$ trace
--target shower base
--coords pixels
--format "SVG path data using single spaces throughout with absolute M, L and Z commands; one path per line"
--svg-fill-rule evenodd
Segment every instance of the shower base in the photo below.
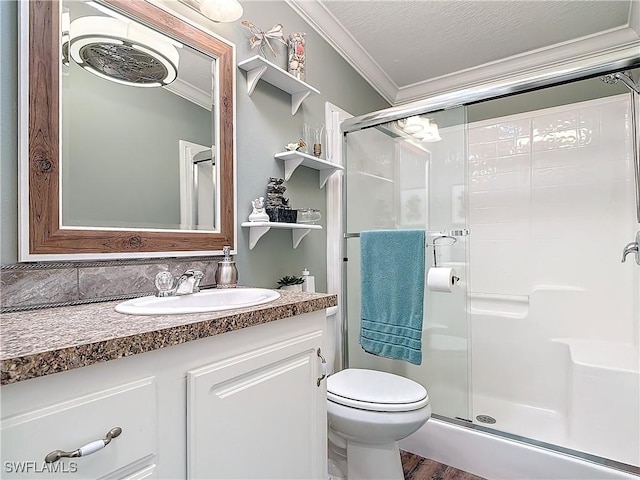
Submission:
M 401 449 L 485 478 L 517 480 L 528 480 L 535 478 L 550 480 L 601 480 L 605 478 L 612 480 L 638 480 L 640 468 L 634 474 L 598 464 L 588 460 L 530 444 L 447 422 L 437 418 L 431 418 L 420 430 L 398 443 Z
M 485 426 L 512 434 L 544 441 L 551 444 L 566 445 L 568 438 L 568 421 L 566 416 L 557 411 L 513 402 L 498 398 L 474 394 L 473 400 L 474 423 L 481 424 L 475 417 L 479 415 L 487 415 L 493 417 L 497 422 Z

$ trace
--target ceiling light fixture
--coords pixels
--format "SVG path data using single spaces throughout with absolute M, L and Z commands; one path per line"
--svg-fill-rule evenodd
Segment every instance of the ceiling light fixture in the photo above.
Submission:
M 416 134 L 412 135 L 416 138 L 426 143 L 432 142 L 436 142 L 441 140 L 439 133 L 438 127 L 436 123 L 432 122 L 428 119 L 423 119 L 424 129 Z
M 199 5 L 199 9 L 202 14 L 213 21 L 221 23 L 233 22 L 239 19 L 243 13 L 243 8 L 237 0 L 200 0 Z
M 417 116 L 413 116 L 407 118 L 400 121 L 400 128 L 405 132 L 412 135 L 422 131 L 424 128 L 423 122 L 421 117 Z
M 413 138 L 425 142 L 436 142 L 441 140 L 437 124 L 431 121 L 427 118 L 417 115 L 398 120 L 397 124 L 399 129 Z
M 110 17 L 116 18 L 126 24 L 132 23 L 134 21 L 128 17 L 102 5 L 98 4 L 94 1 L 90 0 L 91 1 L 86 1 L 85 5 L 90 6 L 94 8 L 103 14 L 105 14 Z M 178 48 L 182 48 L 184 47 L 181 43 L 174 39 L 164 35 L 150 28 L 144 26 L 140 24 L 137 24 L 139 28 L 145 29 L 152 35 L 161 35 L 162 41 L 166 41 Z
M 71 57 L 79 66 L 100 77 L 122 84 L 141 87 L 157 87 L 169 84 L 178 77 L 179 52 L 166 37 L 147 28 L 132 22 L 124 22 L 115 18 L 88 16 L 79 18 L 71 22 L 69 52 Z

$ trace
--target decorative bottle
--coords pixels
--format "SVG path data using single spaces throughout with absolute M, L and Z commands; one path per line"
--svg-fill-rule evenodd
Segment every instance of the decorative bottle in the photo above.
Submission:
M 290 34 L 288 42 L 288 72 L 301 81 L 305 81 L 306 75 L 306 68 L 305 64 L 306 60 L 306 54 L 305 39 L 306 33 L 301 32 L 298 32 Z

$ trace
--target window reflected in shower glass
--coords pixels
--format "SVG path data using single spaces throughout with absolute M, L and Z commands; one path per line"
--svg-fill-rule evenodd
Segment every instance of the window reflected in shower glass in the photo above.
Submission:
M 179 42 L 93 2 L 65 1 L 63 5 L 62 38 L 62 156 L 61 179 L 62 223 L 66 227 L 149 228 L 217 231 L 216 188 L 218 174 L 216 166 L 214 87 L 215 60 Z M 181 141 L 198 146 L 189 150 L 182 147 Z

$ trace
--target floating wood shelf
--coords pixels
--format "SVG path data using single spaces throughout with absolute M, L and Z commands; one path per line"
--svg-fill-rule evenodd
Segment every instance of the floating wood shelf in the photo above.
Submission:
M 272 228 L 287 229 L 292 230 L 293 249 L 297 248 L 302 239 L 312 230 L 319 230 L 323 229 L 320 225 L 310 224 L 286 223 L 278 222 L 242 222 L 241 227 L 250 228 L 250 235 L 249 246 L 250 250 L 254 248 L 260 238 Z
M 319 182 L 320 188 L 324 187 L 329 177 L 338 170 L 344 170 L 343 166 L 297 151 L 288 151 L 275 154 L 275 158 L 279 159 L 284 161 L 285 169 L 285 180 L 288 181 L 297 167 L 301 165 L 319 171 Z
M 312 94 L 321 94 L 318 90 L 306 83 L 296 78 L 292 75 L 281 68 L 260 56 L 255 56 L 239 63 L 238 67 L 247 72 L 247 91 L 248 95 L 252 94 L 259 80 L 263 80 L 290 94 L 292 105 L 292 116 L 296 113 L 305 98 Z

